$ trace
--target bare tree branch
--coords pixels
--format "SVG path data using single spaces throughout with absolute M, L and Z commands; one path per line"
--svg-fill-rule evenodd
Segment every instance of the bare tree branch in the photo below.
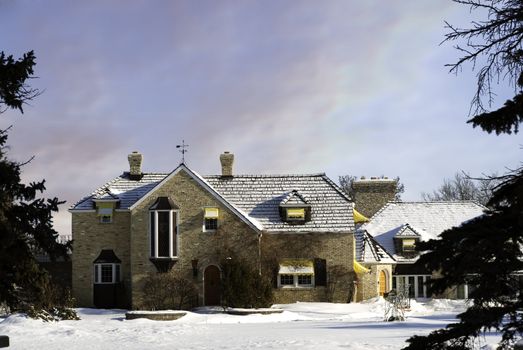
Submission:
M 495 97 L 494 85 L 505 79 L 509 80 L 509 85 L 514 87 L 515 92 L 518 88 L 518 79 L 523 73 L 523 28 L 521 24 L 523 20 L 523 2 L 519 0 L 452 0 L 456 3 L 469 6 L 471 11 L 477 9 L 484 9 L 487 14 L 487 21 L 471 21 L 471 28 L 460 28 L 445 22 L 445 26 L 449 31 L 445 36 L 444 42 L 461 42 L 454 46 L 457 50 L 463 54 L 455 63 L 447 64 L 453 74 L 459 72 L 465 64 L 471 64 L 473 70 L 477 69 L 480 58 L 486 60 L 479 69 L 477 75 L 477 87 L 471 102 L 471 114 L 479 114 L 486 111 L 486 106 L 491 107 Z

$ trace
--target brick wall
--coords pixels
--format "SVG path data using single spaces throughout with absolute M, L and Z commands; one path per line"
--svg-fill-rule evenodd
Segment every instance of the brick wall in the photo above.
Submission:
M 332 273 L 335 266 L 344 268 L 347 274 L 342 277 L 338 277 L 337 286 L 331 298 L 329 298 L 327 288 L 323 287 L 306 288 L 284 288 L 276 289 L 274 293 L 274 303 L 290 303 L 298 301 L 325 301 L 329 299 L 336 302 L 347 302 L 352 286 L 353 270 L 352 266 L 354 246 L 352 233 L 317 233 L 313 234 L 265 233 L 262 237 L 262 255 L 265 262 L 275 264 L 284 259 L 312 259 L 316 258 L 325 259 L 327 264 L 327 281 L 333 283 L 336 276 Z M 272 266 L 273 274 L 277 274 L 277 266 Z M 268 267 L 267 271 L 272 270 Z
M 225 244 L 233 248 L 239 255 L 258 261 L 258 236 L 256 232 L 217 200 L 186 173 L 182 171 L 175 175 L 160 188 L 159 188 L 133 210 L 131 221 L 131 235 L 132 303 L 133 308 L 139 308 L 142 303 L 142 291 L 144 278 L 151 273 L 156 273 L 156 268 L 149 260 L 149 208 L 159 196 L 169 196 L 180 209 L 179 216 L 179 259 L 171 270 L 193 280 L 192 267 L 192 260 L 198 260 L 198 276 L 194 279 L 198 286 L 199 292 L 199 304 L 203 303 L 203 271 L 210 264 L 218 265 Z M 219 229 L 215 232 L 203 232 L 204 207 L 219 207 Z
M 127 296 L 127 301 L 130 302 L 131 275 L 130 264 L 130 249 L 129 238 L 130 216 L 129 212 L 114 212 L 112 223 L 101 223 L 95 211 L 91 212 L 81 213 L 76 212 L 72 213 L 72 237 L 73 241 L 72 264 L 72 288 L 73 294 L 79 307 L 93 307 L 93 262 L 98 256 L 102 249 L 112 249 L 118 258 L 122 260 L 121 269 L 122 278 Z
M 390 291 L 392 284 L 392 265 L 370 265 L 372 266 L 365 266 L 371 270 L 369 273 L 358 275 L 356 298 L 357 301 L 361 301 L 379 296 L 379 275 L 382 270 L 384 270 L 386 274 L 387 278 L 387 284 L 386 291 Z

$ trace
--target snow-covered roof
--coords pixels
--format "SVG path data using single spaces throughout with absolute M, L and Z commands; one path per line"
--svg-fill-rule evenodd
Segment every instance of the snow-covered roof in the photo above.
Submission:
M 223 177 L 218 175 L 202 176 L 184 166 L 208 191 L 212 192 L 235 211 L 259 229 L 274 232 L 350 232 L 354 230 L 354 222 L 352 213 L 353 204 L 347 195 L 333 182 L 324 174 L 288 175 L 236 175 L 232 177 Z M 130 180 L 129 173 L 125 172 L 107 183 L 74 205 L 70 211 L 93 210 L 93 201 L 110 193 L 118 197 L 120 209 L 130 209 L 169 176 L 173 174 L 144 173 L 140 180 Z M 302 224 L 290 224 L 281 220 L 279 208 L 282 203 L 289 205 L 306 205 L 311 207 L 311 220 Z
M 442 232 L 453 227 L 459 226 L 465 222 L 483 214 L 485 207 L 473 201 L 443 201 L 441 202 L 391 202 L 386 205 L 371 218 L 369 222 L 362 225 L 359 230 L 367 232 L 371 236 L 398 262 L 404 261 L 409 262 L 414 259 L 408 259 L 397 254 L 394 243 L 394 237 L 402 236 L 407 237 L 419 236 L 420 240 L 425 241 L 432 239 L 437 239 Z M 365 237 L 361 233 L 357 239 L 361 240 Z M 356 244 L 362 244 L 360 241 Z
M 169 174 L 149 173 L 143 174 L 143 177 L 139 180 L 130 180 L 129 172 L 124 172 L 124 173 L 108 182 L 94 191 L 90 195 L 85 197 L 76 203 L 71 209 L 74 210 L 88 210 L 93 209 L 93 199 L 104 198 L 109 193 L 118 196 L 120 203 L 119 207 L 123 209 L 129 208 L 165 178 Z
M 357 230 L 355 234 L 355 249 L 356 259 L 358 262 L 371 263 L 388 264 L 396 262 L 394 258 L 371 236 L 367 232 L 363 230 Z
M 354 222 L 352 212 L 353 204 L 345 193 L 324 174 L 311 174 L 307 175 L 240 175 L 229 178 L 218 176 L 205 176 L 206 180 L 225 198 L 246 212 L 249 216 L 258 220 L 263 226 L 265 230 L 275 232 L 348 232 L 354 230 Z M 302 224 L 293 225 L 281 220 L 279 208 L 280 204 L 295 189 L 311 208 L 311 220 Z

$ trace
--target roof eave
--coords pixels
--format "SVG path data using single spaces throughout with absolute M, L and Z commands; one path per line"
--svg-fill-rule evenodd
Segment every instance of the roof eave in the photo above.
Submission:
M 68 209 L 68 212 L 73 213 L 94 213 L 97 211 L 94 209 Z

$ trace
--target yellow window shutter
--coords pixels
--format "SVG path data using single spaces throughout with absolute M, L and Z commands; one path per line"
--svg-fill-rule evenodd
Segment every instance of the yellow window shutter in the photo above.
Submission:
M 417 240 L 413 239 L 409 238 L 410 239 L 404 239 L 402 240 L 402 244 L 403 250 L 414 250 L 415 248 L 415 241 Z
M 306 259 L 285 259 L 280 262 L 279 274 L 314 274 L 314 265 L 312 260 Z
M 415 244 L 415 239 L 403 239 L 403 245 L 406 246 L 414 246 Z
M 366 268 L 355 260 L 353 260 L 353 268 L 356 274 L 364 274 L 370 272 L 370 271 L 371 270 Z
M 305 209 L 303 208 L 287 208 L 287 218 L 300 219 L 305 219 Z
M 369 219 L 362 214 L 360 213 L 355 209 L 353 209 L 354 223 L 358 224 L 359 223 L 364 223 L 369 221 Z
M 96 204 L 97 208 L 108 208 L 113 209 L 114 207 L 114 202 L 97 202 Z
M 218 208 L 205 208 L 205 218 L 208 219 L 212 219 L 216 218 L 217 220 L 219 212 Z
M 112 216 L 113 214 L 113 210 L 115 206 L 115 203 L 113 202 L 96 202 L 97 211 L 97 215 L 100 216 Z

